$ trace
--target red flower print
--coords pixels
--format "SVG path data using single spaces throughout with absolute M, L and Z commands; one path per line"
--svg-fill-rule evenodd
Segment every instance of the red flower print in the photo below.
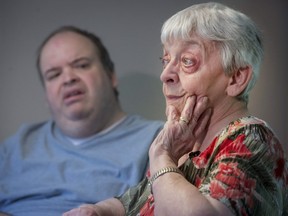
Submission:
M 251 151 L 247 148 L 245 144 L 244 145 L 245 136 L 244 134 L 240 134 L 235 140 L 229 139 L 224 140 L 222 144 L 219 147 L 219 151 L 216 157 L 215 156 L 215 161 L 218 161 L 224 158 L 230 157 L 251 157 Z
M 234 124 L 231 124 L 228 129 L 227 132 L 227 134 L 232 134 L 237 130 L 242 127 L 247 123 L 245 122 L 239 121 L 235 121 Z
M 154 199 L 153 195 L 150 195 L 147 200 L 143 207 L 141 208 L 140 212 L 140 216 L 153 216 L 154 214 Z
M 193 160 L 192 158 L 194 164 L 197 169 L 205 168 L 207 164 L 209 157 L 210 159 L 211 154 L 214 150 L 216 142 L 217 142 L 217 138 L 215 138 L 212 144 L 202 153 L 198 156 L 193 158 Z
M 211 196 L 217 199 L 226 198 L 234 200 L 241 199 L 245 199 L 249 207 L 253 207 L 253 192 L 256 186 L 256 181 L 251 178 L 247 178 L 241 170 L 237 168 L 237 163 L 230 163 L 226 164 L 224 163 L 220 163 L 216 173 L 215 177 L 211 182 L 210 186 L 210 190 Z
M 276 162 L 276 166 L 277 166 L 274 171 L 275 177 L 277 178 L 281 178 L 283 174 L 285 165 L 285 160 L 283 158 L 279 158 Z
M 150 170 L 149 168 L 146 173 L 146 177 L 149 179 L 151 175 Z
M 198 177 L 200 176 L 196 176 L 196 178 L 194 184 L 195 187 L 199 188 L 202 182 L 202 179 Z
M 243 208 L 241 208 L 241 216 L 248 216 L 248 215 L 245 209 Z

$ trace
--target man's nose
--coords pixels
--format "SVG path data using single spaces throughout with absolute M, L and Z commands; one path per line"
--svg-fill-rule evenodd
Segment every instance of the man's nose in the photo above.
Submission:
M 79 78 L 76 73 L 72 71 L 74 70 L 68 69 L 64 71 L 63 76 L 64 74 L 63 83 L 65 85 L 70 85 L 79 81 Z

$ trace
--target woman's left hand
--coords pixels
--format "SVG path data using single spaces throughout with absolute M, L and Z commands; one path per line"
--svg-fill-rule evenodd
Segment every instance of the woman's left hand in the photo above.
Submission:
M 167 115 L 167 121 L 164 126 L 162 130 L 158 135 L 152 144 L 149 151 L 150 163 L 156 160 L 158 164 L 156 170 L 161 168 L 161 162 L 163 158 L 167 163 L 167 161 L 176 165 L 178 165 L 178 160 L 184 155 L 192 151 L 195 145 L 201 145 L 202 140 L 206 134 L 208 123 L 212 113 L 211 108 L 208 108 L 208 97 L 202 97 L 197 99 L 196 96 L 192 96 L 187 99 L 185 105 L 182 111 L 180 117 L 176 109 L 176 108 L 172 106 L 168 106 L 166 111 Z M 152 171 L 150 165 L 150 171 Z

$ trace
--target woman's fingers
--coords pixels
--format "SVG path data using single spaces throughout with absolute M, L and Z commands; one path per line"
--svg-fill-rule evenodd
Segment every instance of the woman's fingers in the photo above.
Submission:
M 166 111 L 167 121 L 169 122 L 178 120 L 178 115 L 177 111 L 175 107 L 171 105 L 168 105 L 166 109 Z
M 200 136 L 203 132 L 207 130 L 207 127 L 209 123 L 211 115 L 212 115 L 212 108 L 209 108 L 205 110 L 202 114 L 198 120 L 198 122 L 194 130 L 194 133 L 196 137 Z
M 205 97 L 201 97 L 197 101 L 196 96 L 192 96 L 188 98 L 187 99 L 187 100 L 180 117 L 179 120 L 181 124 L 185 124 L 190 126 L 189 127 L 193 130 L 196 126 L 198 124 L 198 120 L 207 108 L 208 106 L 208 99 L 205 95 Z
M 193 115 L 194 108 L 196 103 L 196 96 L 190 96 L 192 97 L 188 97 L 186 101 L 185 105 L 181 113 L 181 115 L 179 119 L 179 123 L 186 126 L 190 123 L 192 115 Z
M 208 123 L 211 116 L 211 110 L 207 109 L 209 102 L 207 97 L 202 97 L 198 99 L 195 95 L 187 98 L 183 109 L 180 116 L 179 112 L 173 105 L 167 106 L 166 110 L 167 120 L 162 131 L 158 135 L 151 146 L 150 153 L 154 152 L 153 154 L 158 156 L 162 154 L 169 155 L 172 160 L 177 163 L 179 158 L 185 154 L 193 150 L 195 144 L 200 146 L 202 142 L 201 141 L 205 134 L 206 129 Z M 197 144 L 198 140 L 200 142 Z
M 167 122 L 177 122 L 181 125 L 182 129 L 188 129 L 187 126 L 194 132 L 194 128 L 197 128 L 197 131 L 202 131 L 199 129 L 203 128 L 208 121 L 210 116 L 209 113 L 203 113 L 207 110 L 209 102 L 208 101 L 208 97 L 205 96 L 200 98 L 197 100 L 196 96 L 192 96 L 187 98 L 186 102 L 180 116 L 175 107 L 171 105 L 166 107 Z M 203 114 L 203 116 L 199 125 L 198 121 Z
M 184 129 L 186 133 L 182 134 L 185 138 L 187 135 L 187 141 L 188 139 L 191 146 L 190 147 L 190 151 L 192 151 L 199 150 L 202 144 L 203 139 L 207 131 L 207 127 L 211 118 L 212 110 L 211 108 L 208 108 L 209 104 L 209 101 L 207 96 L 199 98 L 197 101 L 194 101 L 194 105 L 195 104 L 193 109 L 190 108 L 192 111 L 189 124 L 188 123 L 188 128 Z M 191 114 L 186 110 L 182 110 L 185 112 L 183 113 L 187 113 Z
M 191 120 L 191 124 L 193 127 L 193 128 L 197 125 L 198 121 L 198 120 L 202 114 L 208 107 L 208 97 L 204 96 L 206 97 L 203 97 L 199 98 L 194 109 L 193 115 Z

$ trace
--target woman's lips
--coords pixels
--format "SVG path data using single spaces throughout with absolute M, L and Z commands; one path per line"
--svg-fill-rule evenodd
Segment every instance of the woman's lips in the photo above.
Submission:
M 183 97 L 185 95 L 165 95 L 166 99 L 169 100 L 174 101 L 172 100 L 177 100 Z

